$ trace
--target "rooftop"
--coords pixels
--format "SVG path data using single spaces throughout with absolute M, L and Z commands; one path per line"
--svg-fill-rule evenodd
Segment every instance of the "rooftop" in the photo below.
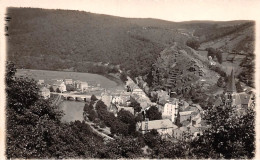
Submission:
M 157 129 L 161 129 L 172 128 L 174 129 L 178 128 L 176 125 L 172 124 L 172 122 L 168 119 L 164 119 L 162 120 L 155 120 L 149 121 L 147 122 L 148 124 L 148 130 Z M 141 123 L 141 130 L 145 130 L 145 123 L 147 123 L 144 121 L 142 122 Z

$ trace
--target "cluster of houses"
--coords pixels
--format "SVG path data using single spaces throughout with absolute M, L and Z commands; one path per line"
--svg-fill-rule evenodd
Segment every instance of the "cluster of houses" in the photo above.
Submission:
M 215 101 L 214 106 L 217 107 L 221 106 L 230 107 L 235 109 L 239 112 L 237 113 L 245 113 L 248 108 L 253 109 L 254 109 L 255 105 L 255 95 L 253 91 L 245 92 L 238 92 L 236 91 L 235 80 L 233 70 L 232 70 L 230 75 L 228 79 L 227 88 L 225 95 L 225 98 L 223 99 L 220 97 Z
M 117 115 L 117 113 L 122 109 L 128 111 L 134 115 L 134 108 L 130 106 L 131 104 L 131 93 L 129 92 L 124 91 L 114 92 L 106 91 L 106 90 L 102 93 L 101 94 L 101 100 L 103 101 L 105 105 L 107 105 L 109 111 L 115 114 L 116 117 Z
M 164 137 L 168 138 L 181 140 L 186 139 L 187 136 L 190 136 L 190 138 L 193 138 L 197 136 L 202 134 L 202 132 L 207 126 L 202 120 L 201 116 L 203 113 L 203 109 L 197 104 L 191 104 L 191 105 L 184 101 L 176 98 L 170 98 L 170 99 L 166 101 L 162 109 L 161 108 L 162 118 L 161 120 L 155 120 L 149 121 L 149 119 L 145 118 L 145 121 L 137 123 L 137 130 L 143 133 L 144 134 L 154 129 L 155 130 Z
M 157 120 L 149 121 L 149 119 L 145 118 L 145 121 L 137 123 L 137 130 L 144 134 L 152 130 L 155 130 L 164 137 L 178 140 L 191 139 L 201 135 L 205 129 L 209 127 L 205 121 L 201 118 L 204 114 L 204 110 L 197 104 L 190 104 L 183 100 L 178 99 L 170 97 L 165 91 L 157 91 L 158 99 L 157 103 L 164 106 L 158 107 L 162 115 L 162 120 Z M 221 106 L 234 108 L 238 114 L 245 113 L 248 108 L 254 109 L 255 103 L 255 97 L 254 93 L 243 92 L 237 93 L 236 91 L 234 75 L 232 71 L 227 84 L 227 89 L 225 93 L 224 98 L 220 98 L 215 101 L 213 107 L 217 107 Z
M 109 111 L 112 112 L 117 116 L 117 112 L 123 109 L 127 111 L 128 111 L 134 115 L 135 115 L 134 109 L 135 108 L 131 107 L 131 102 L 136 101 L 141 104 L 139 105 L 144 109 L 152 105 L 155 105 L 155 103 L 152 103 L 143 90 L 138 86 L 137 86 L 131 78 L 128 78 L 128 80 L 126 84 L 127 90 L 128 91 L 123 91 L 125 90 L 115 92 L 105 91 L 101 94 L 101 99 L 107 106 Z
M 51 98 L 50 97 L 50 92 L 54 92 L 63 93 L 68 91 L 69 89 L 67 88 L 74 89 L 77 91 L 84 92 L 88 90 L 89 86 L 87 82 L 85 82 L 78 80 L 74 81 L 71 79 L 54 79 L 56 80 L 52 80 L 49 82 L 51 83 L 45 84 L 44 80 L 40 80 L 39 79 L 38 84 L 40 88 L 40 92 L 39 92 L 41 96 L 45 99 Z

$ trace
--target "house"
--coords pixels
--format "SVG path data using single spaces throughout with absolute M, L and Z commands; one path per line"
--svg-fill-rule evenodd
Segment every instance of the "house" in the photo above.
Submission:
M 41 87 L 39 91 L 39 95 L 43 97 L 45 99 L 51 98 L 50 97 L 50 90 L 46 87 L 42 86 L 44 87 Z
M 195 127 L 191 126 L 187 126 L 189 127 L 181 127 L 174 130 L 173 129 L 172 137 L 179 140 L 183 140 L 194 139 L 194 138 L 199 136 L 202 135 L 202 129 L 200 128 Z
M 111 103 L 112 102 L 114 104 L 122 106 L 129 106 L 130 104 L 131 96 L 130 94 L 132 93 L 128 92 L 120 92 L 122 93 L 113 95 Z
M 122 103 L 122 101 L 120 97 L 120 95 L 113 95 L 112 97 L 112 101 L 111 102 L 116 105 L 117 104 Z
M 141 122 L 137 123 L 137 131 L 139 131 L 143 134 L 144 134 L 154 129 L 155 130 L 161 135 L 167 135 L 171 136 L 173 132 L 173 130 L 177 129 L 178 127 L 172 123 L 169 119 L 158 120 L 154 120 L 150 121 L 146 119 L 146 121 Z
M 80 85 L 81 81 L 79 80 L 77 80 L 73 82 L 74 87 L 77 89 L 81 88 L 80 87 Z
M 66 85 L 72 85 L 73 84 L 73 80 L 71 79 L 65 79 L 63 80 Z
M 170 96 L 167 91 L 159 90 L 161 91 L 156 91 L 158 100 L 159 105 L 160 104 L 165 104 L 168 102 L 166 101 L 170 99 Z
M 240 93 L 239 92 L 241 104 L 241 108 L 246 109 L 250 108 L 249 107 L 249 102 L 251 95 L 247 94 L 244 92 Z
M 43 85 L 44 84 L 44 80 L 38 80 L 37 84 L 39 85 Z
M 112 99 L 112 95 L 108 94 L 105 90 L 105 92 L 101 93 L 101 101 L 103 101 L 105 105 L 109 108 L 111 105 Z
M 54 82 L 52 86 L 55 92 L 56 91 L 58 90 L 62 93 L 66 91 L 66 86 L 64 82 L 59 80 L 55 82 Z
M 124 92 L 120 93 L 121 103 L 122 101 L 121 105 L 129 106 L 131 98 L 131 92 Z
M 117 117 L 118 109 L 116 106 L 117 105 L 111 104 L 110 107 L 108 107 L 109 112 L 113 113 L 115 116 L 116 117 Z
M 179 108 L 179 100 L 177 99 L 173 99 L 170 101 L 168 100 L 164 106 L 162 114 L 162 116 L 165 120 L 165 118 L 169 119 L 173 122 L 175 122 L 175 119 L 177 115 L 177 112 Z
M 134 94 L 142 96 L 144 94 L 143 90 L 139 88 L 135 88 L 134 90 L 133 88 L 132 94 Z
M 88 83 L 86 82 L 80 82 L 79 84 L 79 88 L 82 92 L 87 90 L 88 88 Z
M 187 120 L 191 120 L 193 116 L 197 115 L 199 112 L 198 108 L 194 106 L 190 106 L 188 107 L 183 111 L 179 112 L 180 116 L 180 122 Z

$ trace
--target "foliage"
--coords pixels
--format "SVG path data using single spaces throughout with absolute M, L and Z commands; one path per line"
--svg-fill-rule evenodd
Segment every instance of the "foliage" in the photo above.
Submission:
M 203 136 L 200 137 L 197 142 L 194 142 L 194 146 L 195 145 L 202 150 L 204 154 L 206 149 L 211 150 L 211 153 L 216 155 L 208 156 L 206 154 L 205 158 L 211 157 L 212 158 L 238 159 L 250 159 L 254 157 L 255 145 L 254 115 L 255 116 L 254 110 L 249 109 L 242 113 L 239 113 L 238 110 L 221 106 L 222 107 L 215 108 L 211 110 L 206 113 L 205 118 L 210 126 L 210 128 L 204 132 Z M 197 145 L 204 145 L 200 147 Z
M 76 89 L 73 85 L 67 84 L 66 86 L 66 90 L 69 91 L 75 91 Z
M 55 92 L 53 87 L 51 86 L 49 90 L 51 91 L 49 92 Z
M 211 66 L 213 65 L 209 66 L 210 69 L 218 73 L 219 74 L 221 75 L 219 76 L 226 77 L 226 72 L 221 69 L 221 68 L 217 66 Z
M 96 112 L 93 107 L 93 103 L 92 102 L 88 104 L 86 103 L 83 110 L 83 114 L 84 120 L 87 120 L 87 117 L 90 121 L 94 121 L 97 117 L 98 119 L 98 116 Z
M 223 60 L 223 58 L 222 54 L 220 50 L 217 50 L 216 57 L 219 63 L 222 64 Z
M 218 87 L 222 87 L 222 89 L 225 85 L 225 79 L 223 77 L 219 77 L 218 82 L 217 80 L 217 85 Z
M 139 102 L 138 102 L 133 98 L 131 96 L 131 102 L 130 107 L 133 107 L 134 109 L 135 114 L 140 112 L 142 108 Z
M 7 145 L 6 154 L 8 159 L 18 158 L 29 159 L 35 158 L 39 159 L 54 158 L 58 159 L 69 158 L 85 158 L 96 157 L 96 152 L 99 146 L 103 146 L 103 142 L 102 138 L 94 134 L 88 125 L 83 122 L 76 121 L 69 124 L 60 122 L 60 120 L 64 113 L 53 108 L 48 100 L 41 99 L 38 94 L 39 90 L 35 81 L 27 78 L 14 78 L 15 68 L 9 61 L 6 66 L 6 81 L 7 103 L 6 111 L 7 123 Z
M 250 55 L 244 58 L 240 65 L 242 67 L 242 71 L 241 72 L 238 76 L 238 77 L 240 81 L 245 83 L 247 85 L 251 87 L 255 87 L 254 77 L 255 69 L 255 54 L 250 54 Z
M 125 84 L 126 82 L 128 79 L 127 80 L 127 76 L 123 71 L 120 75 L 120 78 Z
M 100 149 L 99 152 L 100 158 L 113 159 L 123 159 L 121 158 L 130 159 L 134 159 L 143 157 L 141 143 L 131 136 L 127 137 L 118 137 L 114 140 L 113 140 L 106 144 L 106 146 Z
M 128 134 L 131 135 L 135 134 L 136 129 L 136 125 L 135 116 L 131 113 L 130 112 L 123 109 L 119 111 L 118 114 L 117 118 L 122 122 L 128 125 L 127 130 L 128 128 Z
M 209 41 L 218 39 L 228 35 L 230 35 L 233 33 L 235 33 L 243 30 L 254 25 L 255 23 L 251 21 L 252 22 L 243 22 L 239 24 L 226 26 L 218 26 L 218 24 L 205 24 L 204 26 L 200 26 L 202 27 L 196 29 L 193 35 L 195 36 L 199 36 L 201 40 L 199 41 L 203 42 L 207 42 Z
M 200 44 L 198 40 L 194 39 L 189 39 L 188 41 L 187 39 L 186 45 L 196 50 L 200 47 Z
M 91 96 L 91 101 L 97 101 L 98 100 L 96 96 L 94 95 Z
M 58 87 L 56 90 L 57 93 L 61 93 L 61 91 Z
M 239 81 L 234 85 L 236 86 L 236 90 L 238 93 L 243 92 L 245 91 L 243 89 L 240 82 Z
M 146 116 L 145 114 L 146 118 L 149 118 L 149 120 L 158 120 L 162 119 L 162 115 L 161 112 L 159 112 L 158 108 L 156 106 L 152 106 L 147 110 L 146 111 Z

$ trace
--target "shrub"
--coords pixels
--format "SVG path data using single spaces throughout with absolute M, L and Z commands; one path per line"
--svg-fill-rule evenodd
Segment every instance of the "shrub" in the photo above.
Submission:
M 189 39 L 188 41 L 187 39 L 186 45 L 196 50 L 200 47 L 200 44 L 198 40 L 194 39 Z

